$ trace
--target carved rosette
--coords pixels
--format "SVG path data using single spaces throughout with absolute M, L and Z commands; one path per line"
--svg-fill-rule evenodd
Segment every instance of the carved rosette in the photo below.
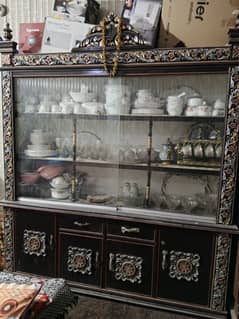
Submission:
M 119 55 L 119 63 L 125 64 L 146 63 L 190 62 L 207 61 L 223 61 L 230 60 L 231 54 L 231 47 L 222 47 L 220 48 L 186 48 L 164 49 L 159 48 L 147 50 L 121 51 Z M 30 54 L 24 55 L 18 54 L 11 56 L 11 60 L 2 60 L 3 66 L 7 66 L 9 65 L 17 67 L 18 66 L 24 67 L 33 66 L 48 66 L 71 65 L 87 65 L 102 64 L 103 66 L 102 52 L 85 52 L 81 53 L 66 53 L 44 54 L 36 54 L 32 55 Z M 107 54 L 107 60 L 112 63 L 115 55 L 114 51 L 109 51 Z
M 14 230 L 14 215 L 13 211 L 9 208 L 5 208 L 3 209 L 4 215 L 4 248 L 5 270 L 10 271 L 14 271 L 14 242 L 13 238 Z
M 233 205 L 233 201 L 235 193 L 235 188 L 236 180 L 238 155 L 239 127 L 239 67 L 235 67 L 232 71 L 231 78 L 231 83 L 229 101 L 228 109 L 227 114 L 225 136 L 225 144 L 223 165 L 222 172 L 221 185 L 220 202 L 220 206 L 218 219 L 218 223 L 229 225 L 232 221 Z
M 69 246 L 68 249 L 68 255 L 67 268 L 69 272 L 80 273 L 84 275 L 92 275 L 92 259 L 93 251 L 90 249 L 75 247 Z
M 232 59 L 234 60 L 238 60 L 239 58 L 239 46 L 233 46 L 232 51 Z
M 27 230 L 25 228 L 24 233 L 24 237 L 23 241 L 24 245 L 24 253 L 30 255 L 42 256 L 46 256 L 46 233 L 37 231 Z
M 13 113 L 12 94 L 11 89 L 12 83 L 11 72 L 3 72 L 2 87 L 2 97 L 3 119 L 3 137 L 4 159 L 5 183 L 5 200 L 14 200 L 14 187 L 15 183 L 14 178 L 14 162 L 13 158 L 14 154 L 14 144 L 13 121 Z
M 169 274 L 170 278 L 174 278 L 178 280 L 179 280 L 183 279 L 189 282 L 192 281 L 197 282 L 199 279 L 199 274 L 200 258 L 199 254 L 188 253 L 177 251 L 170 251 L 170 261 Z
M 213 284 L 211 298 L 211 308 L 217 311 L 221 311 L 225 310 L 225 306 L 226 296 L 228 281 L 229 263 L 231 247 L 231 236 L 227 234 L 219 234 L 216 239 L 216 252 L 214 266 L 214 274 L 212 282 Z
M 117 253 L 116 255 L 115 253 L 115 269 L 114 271 L 115 275 L 115 279 L 123 281 L 123 282 L 128 281 L 132 283 L 136 283 L 141 284 L 142 280 L 142 267 L 143 259 L 142 257 L 132 256 Z

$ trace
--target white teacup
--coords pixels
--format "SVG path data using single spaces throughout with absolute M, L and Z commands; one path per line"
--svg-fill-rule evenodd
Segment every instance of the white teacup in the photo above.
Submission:
M 60 103 L 61 111 L 63 114 L 69 114 L 73 112 L 73 103 L 64 103 L 62 102 Z
M 53 104 L 51 107 L 51 112 L 54 113 L 60 113 L 61 111 L 61 106 L 58 104 Z
M 41 103 L 39 109 L 39 113 L 46 113 L 50 112 L 50 105 L 47 103 Z
M 27 104 L 26 103 L 24 112 L 27 113 L 34 113 L 36 109 L 35 107 L 36 106 L 31 104 Z
M 73 113 L 77 114 L 81 114 L 84 113 L 84 110 L 80 103 L 74 103 L 73 109 Z
M 198 116 L 210 116 L 212 112 L 211 107 L 207 105 L 201 105 L 197 107 L 197 110 Z
M 176 96 L 169 96 L 167 100 L 167 111 L 169 115 L 174 116 L 178 116 L 182 114 L 183 110 L 183 101 L 180 97 Z

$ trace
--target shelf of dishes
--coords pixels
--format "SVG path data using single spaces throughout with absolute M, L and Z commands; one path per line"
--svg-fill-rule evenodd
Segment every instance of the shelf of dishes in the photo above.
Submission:
M 45 119 L 53 117 L 57 119 L 68 119 L 103 120 L 110 120 L 133 121 L 166 121 L 170 121 L 193 122 L 197 121 L 202 122 L 224 122 L 225 116 L 187 116 L 183 115 L 177 116 L 173 116 L 165 114 L 166 115 L 136 115 L 132 114 L 118 115 L 111 115 L 89 114 L 72 114 L 50 113 L 37 113 L 37 117 L 39 118 L 42 117 Z M 16 113 L 16 117 L 20 118 L 23 117 L 35 117 L 36 113 L 21 113 Z
M 222 143 L 222 130 L 206 123 L 198 123 L 191 126 L 188 135 L 180 139 L 174 144 L 169 137 L 166 142 L 158 147 L 152 147 L 151 141 L 148 145 L 110 144 L 106 144 L 98 135 L 91 131 L 84 130 L 78 132 L 93 136 L 94 142 L 89 144 L 79 142 L 74 134 L 72 137 L 54 137 L 48 132 L 37 129 L 33 130 L 30 134 L 29 144 L 24 144 L 19 150 L 17 146 L 17 152 L 32 159 L 37 158 L 62 158 L 77 161 L 82 161 L 91 162 L 98 161 L 98 163 L 106 163 L 129 164 L 135 166 L 139 164 L 146 164 L 157 163 L 165 166 L 173 164 L 196 167 L 216 168 L 220 167 L 221 158 L 223 150 Z
M 83 82 L 78 90 L 73 90 L 68 87 L 68 91 L 62 89 L 62 94 L 56 96 L 52 93 L 46 93 L 46 89 L 39 93 L 37 87 L 31 89 L 31 95 L 22 97 L 20 95 L 17 104 L 17 110 L 22 113 L 37 113 L 42 114 L 46 113 L 59 114 L 82 114 L 105 115 L 117 115 L 124 114 L 154 116 L 164 115 L 175 116 L 210 116 L 215 117 L 220 116 L 224 117 L 226 107 L 225 103 L 219 96 L 220 91 L 212 100 L 210 104 L 205 100 L 204 96 L 200 95 L 196 90 L 186 86 L 181 87 L 181 89 L 170 90 L 168 95 L 164 92 L 163 96 L 156 96 L 152 89 L 139 89 L 132 93 L 129 86 L 117 83 L 110 79 L 104 87 L 102 86 L 101 95 L 94 90 L 90 90 Z
M 217 201 L 217 192 L 213 189 L 211 181 L 208 176 L 188 176 L 188 184 L 194 182 L 192 189 L 189 195 L 182 187 L 182 182 L 177 181 L 178 175 L 165 174 L 161 181 L 161 185 L 156 189 L 151 189 L 151 197 L 149 201 L 145 196 L 146 188 L 141 181 L 129 180 L 116 181 L 120 184 L 115 186 L 118 189 L 112 192 L 112 189 L 102 191 L 102 188 L 89 187 L 88 178 L 90 178 L 87 172 L 82 171 L 78 172 L 74 178 L 63 166 L 54 164 L 48 164 L 38 167 L 35 171 L 29 172 L 22 172 L 18 177 L 17 184 L 17 197 L 30 197 L 42 199 L 46 199 L 70 201 L 83 203 L 121 206 L 155 208 L 183 213 L 194 213 L 198 215 L 215 212 Z M 171 188 L 174 184 L 178 185 L 177 192 Z

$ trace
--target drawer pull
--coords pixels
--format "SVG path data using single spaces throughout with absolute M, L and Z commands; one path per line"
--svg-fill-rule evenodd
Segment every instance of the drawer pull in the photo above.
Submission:
M 128 228 L 124 226 L 121 226 L 121 232 L 122 234 L 129 233 L 140 233 L 140 228 L 137 227 L 133 228 Z
M 167 258 L 168 251 L 164 250 L 162 250 L 162 254 L 163 258 L 162 256 L 162 262 L 161 267 L 162 265 L 162 270 L 165 270 L 167 265 L 166 256 Z
M 73 224 L 80 227 L 85 227 L 90 226 L 90 223 L 87 222 L 83 223 L 76 221 L 74 221 Z

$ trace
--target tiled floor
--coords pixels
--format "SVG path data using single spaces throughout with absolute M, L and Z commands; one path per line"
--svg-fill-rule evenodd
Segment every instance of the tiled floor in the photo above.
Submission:
M 196 319 L 195 317 L 185 316 L 162 311 L 152 310 L 145 308 L 112 301 L 89 297 L 80 297 L 79 304 L 75 308 L 71 310 L 69 315 L 66 319 Z

